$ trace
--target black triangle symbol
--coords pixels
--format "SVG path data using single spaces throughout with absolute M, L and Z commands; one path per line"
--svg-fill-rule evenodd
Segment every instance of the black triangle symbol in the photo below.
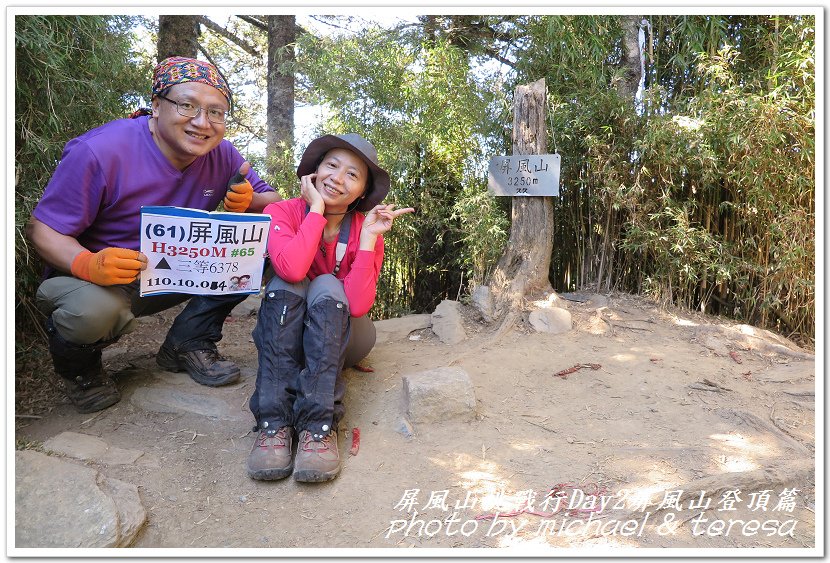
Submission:
M 158 269 L 172 269 L 171 267 L 166 260 L 166 258 L 162 258 L 155 268 Z

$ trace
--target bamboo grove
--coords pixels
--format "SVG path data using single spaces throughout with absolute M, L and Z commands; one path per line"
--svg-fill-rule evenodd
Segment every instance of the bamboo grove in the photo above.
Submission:
M 131 48 L 130 31 L 136 21 L 125 16 L 15 16 L 15 134 L 14 157 L 15 225 L 15 325 L 29 334 L 39 329 L 42 320 L 34 305 L 35 292 L 40 280 L 42 264 L 25 239 L 23 228 L 52 174 L 66 141 L 116 117 L 124 117 L 130 107 L 135 108 L 140 95 L 145 91 L 149 72 L 149 60 L 141 61 Z
M 769 328 L 809 341 L 815 333 L 815 165 L 813 20 L 806 17 L 651 17 L 646 46 L 646 89 L 635 113 L 610 90 L 583 98 L 583 103 L 566 103 L 573 92 L 552 90 L 555 130 L 568 132 L 560 149 L 570 161 L 556 208 L 557 228 L 552 277 L 555 288 L 594 286 L 648 294 L 657 298 Z
M 410 312 L 430 312 L 441 299 L 464 297 L 475 284 L 484 283 L 502 252 L 509 231 L 510 201 L 487 195 L 486 162 L 491 156 L 511 153 L 512 89 L 544 77 L 547 85 L 549 151 L 562 155 L 560 198 L 554 198 L 555 231 L 550 281 L 559 292 L 587 288 L 641 293 L 663 301 L 774 329 L 808 344 L 815 336 L 815 18 L 811 15 L 643 15 L 643 84 L 635 98 L 621 95 L 614 85 L 624 77 L 621 16 L 605 15 L 561 16 L 424 16 L 389 30 L 370 25 L 356 34 L 298 35 L 295 66 L 298 102 L 325 105 L 329 116 L 318 132 L 359 132 L 372 140 L 393 177 L 392 200 L 419 210 L 390 233 L 375 316 L 379 318 Z M 47 64 L 79 69 L 71 57 L 96 57 L 99 76 L 86 79 L 108 93 L 141 91 L 138 69 L 120 73 L 121 83 L 113 82 L 104 68 L 128 68 L 129 49 L 122 43 L 126 27 L 98 22 L 110 47 L 72 51 L 84 27 L 72 20 L 69 27 L 46 32 L 36 26 L 55 18 L 31 18 L 17 26 L 16 197 L 17 303 L 31 303 L 36 266 L 19 231 L 49 176 L 43 172 L 59 157 L 61 144 L 79 132 L 57 120 L 72 116 L 75 80 L 65 79 L 51 101 L 37 98 L 47 90 L 42 52 L 52 53 Z M 88 128 L 128 111 L 130 98 L 115 98 L 99 106 L 103 114 L 69 122 Z M 291 172 L 268 179 L 286 195 L 296 192 Z M 249 155 L 254 163 L 275 155 Z M 287 169 L 292 155 L 278 155 Z
M 395 198 L 423 210 L 406 231 L 391 238 L 383 309 L 429 311 L 439 298 L 453 298 L 486 279 L 506 240 L 510 203 L 487 197 L 481 164 L 494 154 L 510 154 L 511 93 L 515 85 L 546 78 L 549 107 L 549 150 L 563 156 L 561 196 L 555 199 L 555 236 L 550 278 L 557 291 L 587 288 L 641 293 L 668 302 L 777 330 L 808 343 L 815 333 L 814 18 L 810 16 L 682 16 L 644 15 L 644 84 L 636 100 L 621 96 L 613 86 L 621 77 L 621 24 L 618 16 L 454 16 L 422 18 L 423 28 L 329 41 L 302 44 L 309 91 L 336 108 L 337 117 L 328 126 L 359 129 L 381 140 L 387 162 L 398 172 Z M 496 56 L 512 68 L 506 73 L 484 71 Z M 325 70 L 350 67 L 349 78 Z

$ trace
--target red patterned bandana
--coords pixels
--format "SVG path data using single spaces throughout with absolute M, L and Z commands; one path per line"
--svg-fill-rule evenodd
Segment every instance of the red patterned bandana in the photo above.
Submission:
M 231 92 L 227 83 L 213 64 L 195 59 L 182 57 L 169 57 L 158 64 L 154 70 L 152 92 L 154 96 L 173 85 L 188 82 L 200 82 L 214 87 L 218 90 L 231 102 Z

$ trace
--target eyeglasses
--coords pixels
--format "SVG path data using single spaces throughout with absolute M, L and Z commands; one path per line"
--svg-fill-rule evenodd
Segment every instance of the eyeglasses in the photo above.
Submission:
M 177 102 L 166 97 L 160 94 L 157 94 L 158 97 L 167 101 L 175 105 L 178 114 L 186 117 L 193 118 L 197 117 L 204 108 L 192 104 L 188 102 Z M 208 120 L 211 122 L 217 124 L 224 124 L 226 120 L 227 112 L 217 108 L 208 108 L 206 109 Z

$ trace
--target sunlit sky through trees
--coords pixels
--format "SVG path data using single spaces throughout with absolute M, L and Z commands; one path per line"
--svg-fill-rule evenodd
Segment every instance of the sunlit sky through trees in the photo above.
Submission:
M 323 17 L 313 14 L 297 12 L 296 17 L 297 24 L 315 34 L 333 36 L 359 34 L 365 28 L 375 24 L 385 28 L 408 22 L 415 23 L 419 12 L 403 10 L 399 8 L 369 7 L 352 8 L 345 14 L 342 9 L 327 9 L 327 14 L 344 16 L 336 21 L 325 22 Z M 326 109 L 321 106 L 295 102 L 295 140 L 298 147 L 305 147 L 314 137 L 315 127 L 326 118 Z M 155 28 L 151 30 L 144 27 L 136 28 L 137 48 L 154 58 L 156 49 L 155 40 Z M 236 13 L 218 9 L 210 9 L 203 14 L 224 27 Z M 256 152 L 265 154 L 265 139 L 251 144 L 250 148 Z M 158 15 L 151 15 L 148 21 L 157 26 Z M 263 112 L 260 122 L 264 123 L 266 118 Z M 149 98 L 144 102 L 149 105 Z

